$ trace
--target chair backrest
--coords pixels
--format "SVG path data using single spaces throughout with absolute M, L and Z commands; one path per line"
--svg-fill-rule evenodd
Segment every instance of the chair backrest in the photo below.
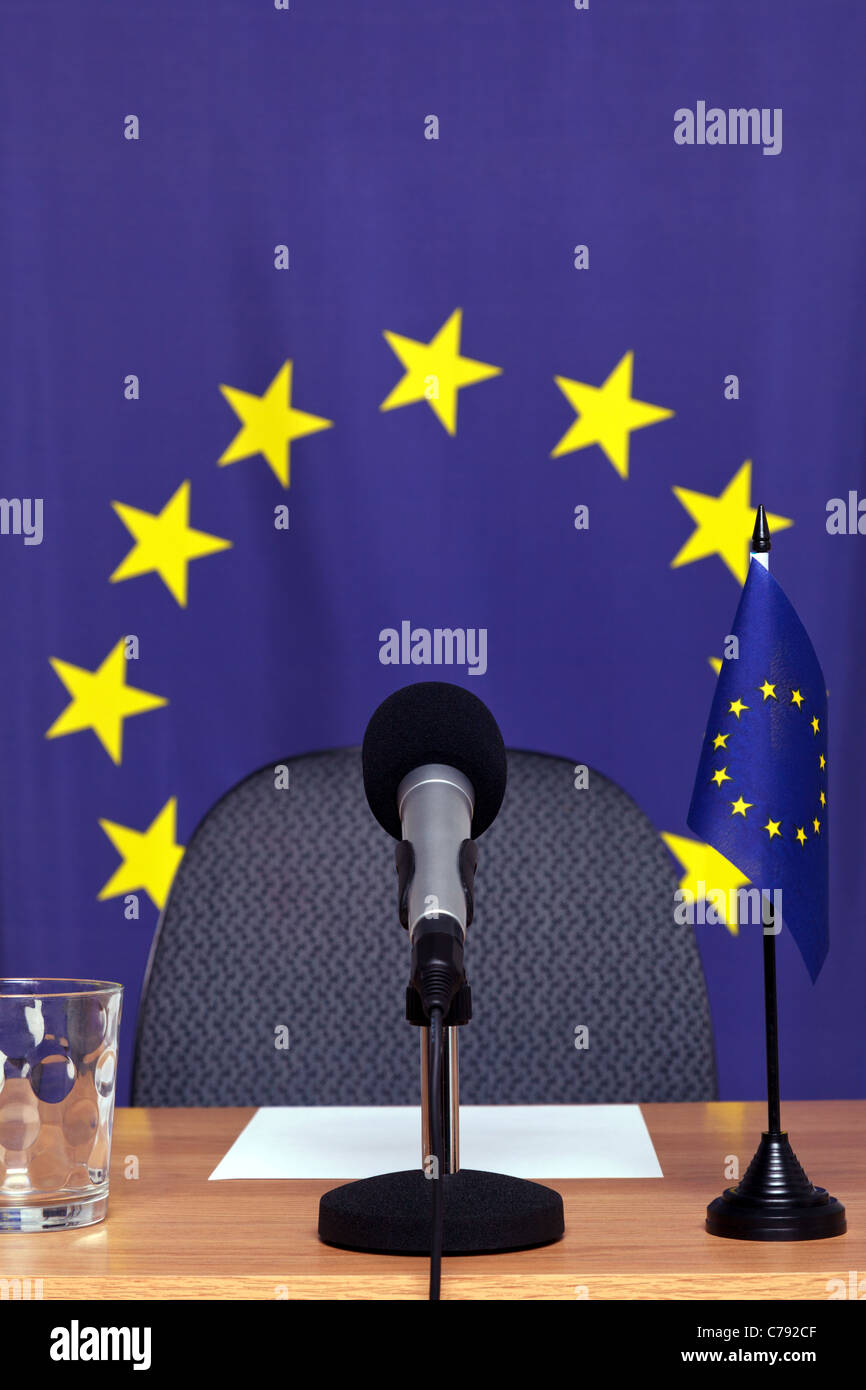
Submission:
M 180 865 L 155 940 L 140 1008 L 132 1099 L 138 1105 L 413 1104 L 419 1101 L 419 1037 L 403 1015 L 410 949 L 397 919 L 393 845 L 372 818 L 363 795 L 359 749 L 340 749 L 283 760 L 289 779 L 269 765 L 245 779 L 219 801 L 198 826 Z M 617 784 L 590 770 L 588 788 L 576 790 L 573 764 L 562 758 L 512 750 L 505 803 L 496 822 L 480 841 L 475 914 L 467 942 L 467 971 L 473 994 L 473 1019 L 460 1033 L 461 1099 L 468 1103 L 553 1103 L 705 1100 L 716 1095 L 714 1049 L 704 980 L 692 928 L 673 921 L 676 873 L 668 852 L 647 818 Z

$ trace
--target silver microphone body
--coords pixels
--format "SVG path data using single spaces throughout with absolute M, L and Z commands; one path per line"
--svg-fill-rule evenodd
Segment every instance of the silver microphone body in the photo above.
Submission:
M 404 841 L 411 842 L 414 854 L 414 872 L 408 894 L 408 930 L 411 941 L 419 922 L 433 923 L 450 917 L 458 924 L 465 939 L 467 913 L 466 896 L 459 868 L 460 849 L 464 841 L 471 838 L 471 825 L 474 808 L 474 791 L 469 779 L 452 767 L 440 764 L 424 764 L 406 775 L 398 787 L 397 800 Z

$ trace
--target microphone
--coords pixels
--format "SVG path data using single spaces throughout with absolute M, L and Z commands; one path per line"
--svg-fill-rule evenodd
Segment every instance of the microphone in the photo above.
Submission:
M 375 710 L 366 730 L 362 751 L 364 785 L 369 806 L 380 825 L 400 843 L 396 852 L 400 921 L 408 929 L 412 950 L 412 985 L 417 991 L 426 1017 L 434 1007 L 446 1015 L 454 996 L 464 983 L 463 948 L 473 909 L 473 883 L 477 852 L 473 841 L 494 821 L 503 800 L 507 775 L 504 742 L 494 717 L 478 697 L 459 686 L 441 682 L 420 682 L 393 693 Z

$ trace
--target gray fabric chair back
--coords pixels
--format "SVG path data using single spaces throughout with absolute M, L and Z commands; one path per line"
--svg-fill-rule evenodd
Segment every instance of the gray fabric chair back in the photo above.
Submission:
M 133 1088 L 136 1105 L 416 1104 L 419 1100 L 419 1033 L 403 1017 L 410 947 L 397 919 L 394 845 L 374 821 L 363 795 L 359 749 L 340 749 L 285 760 L 290 786 L 279 788 L 271 765 L 251 775 L 223 797 L 198 826 L 180 866 L 155 939 L 139 1015 Z M 469 930 L 466 956 L 474 1019 L 460 1031 L 460 1100 L 472 1104 L 711 1100 L 716 1094 L 714 1051 L 704 979 L 692 928 L 674 924 L 675 867 L 648 818 L 617 785 L 593 771 L 587 789 L 575 790 L 573 764 L 562 758 L 512 750 L 505 803 L 496 822 L 480 840 L 475 920 Z

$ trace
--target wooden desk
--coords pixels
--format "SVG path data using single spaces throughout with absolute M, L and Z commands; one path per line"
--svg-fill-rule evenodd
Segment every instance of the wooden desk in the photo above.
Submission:
M 832 1240 L 789 1244 L 756 1244 L 712 1238 L 702 1229 L 706 1204 L 728 1185 L 723 1172 L 726 1155 L 737 1154 L 743 1171 L 757 1143 L 766 1112 L 760 1103 L 645 1105 L 643 1110 L 665 1177 L 651 1180 L 574 1180 L 551 1183 L 564 1195 L 567 1234 L 558 1245 L 511 1255 L 447 1258 L 443 1269 L 443 1299 L 573 1300 L 582 1285 L 590 1299 L 827 1299 L 829 1278 L 866 1277 L 866 1101 L 786 1103 L 782 1114 L 799 1157 L 812 1177 L 846 1204 L 850 1233 Z M 316 1235 L 318 1197 L 334 1183 L 314 1181 L 207 1182 L 208 1176 L 254 1111 L 252 1109 L 118 1110 L 114 1136 L 109 1213 L 106 1223 L 79 1231 L 0 1235 L 0 1278 L 43 1279 L 43 1299 L 274 1299 L 425 1299 L 428 1263 L 423 1259 L 363 1255 L 322 1246 Z M 130 1155 L 138 1159 L 139 1178 L 124 1178 Z

